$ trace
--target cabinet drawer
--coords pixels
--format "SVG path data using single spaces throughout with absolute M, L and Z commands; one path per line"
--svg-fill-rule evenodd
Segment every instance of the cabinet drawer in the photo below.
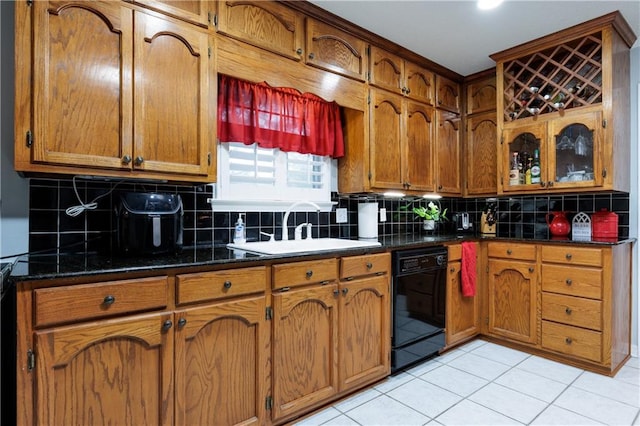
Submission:
M 39 289 L 34 290 L 35 318 L 35 326 L 38 327 L 81 320 L 98 318 L 122 314 L 166 308 L 168 296 L 168 281 L 166 276 L 158 277 L 117 281 Z
M 542 297 L 542 318 L 548 320 L 570 325 L 587 328 L 598 331 L 602 330 L 602 301 L 548 293 L 543 292 Z
M 601 299 L 602 295 L 602 270 L 598 268 L 581 268 L 557 265 L 542 264 L 542 290 L 545 291 L 564 294 L 574 296 L 588 297 L 594 299 Z
M 183 304 L 237 296 L 262 292 L 266 292 L 266 266 L 220 271 L 207 272 L 192 274 L 177 275 L 176 280 L 176 290 L 177 304 Z
M 597 267 L 602 266 L 602 250 L 598 248 L 572 247 L 563 246 L 542 246 L 542 262 L 549 262 L 560 263 L 570 265 L 596 266 Z
M 448 260 L 449 262 L 457 260 L 461 260 L 461 245 L 459 244 L 455 244 L 457 245 L 452 245 L 448 246 Z
M 598 362 L 602 362 L 602 344 L 600 332 L 588 330 L 567 325 L 558 324 L 546 321 L 542 321 L 542 345 L 544 348 L 579 357 Z
M 275 265 L 272 267 L 273 273 L 273 280 L 272 285 L 274 289 L 278 288 L 299 286 L 337 280 L 338 274 L 338 259 L 332 258 L 312 261 L 290 263 Z
M 340 279 L 349 279 L 354 277 L 375 274 L 389 273 L 390 267 L 390 253 L 381 253 L 379 254 L 346 257 L 341 259 L 340 275 Z
M 536 260 L 536 246 L 533 244 L 529 244 L 494 242 L 488 243 L 488 256 L 491 257 L 511 259 L 532 260 Z

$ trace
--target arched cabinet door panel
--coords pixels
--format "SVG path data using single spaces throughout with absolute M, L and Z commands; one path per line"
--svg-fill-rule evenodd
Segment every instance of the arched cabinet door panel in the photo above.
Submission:
M 272 359 L 273 421 L 302 412 L 308 406 L 328 399 L 338 391 L 338 284 L 329 284 L 316 287 L 273 293 Z
M 39 54 L 34 56 L 33 67 L 33 144 L 31 153 L 33 162 L 84 167 L 98 167 L 130 169 L 130 165 L 122 162 L 122 158 L 132 154 L 132 61 L 133 11 L 119 6 L 117 2 L 110 3 L 88 2 L 79 3 L 38 1 L 33 3 L 33 50 Z
M 134 71 L 135 89 L 134 100 L 135 126 L 134 167 L 145 170 L 206 175 L 209 163 L 209 136 L 211 129 L 207 128 L 210 107 L 214 108 L 207 96 L 211 75 L 208 36 L 205 30 L 184 24 L 175 23 L 141 13 L 135 13 L 135 67 Z
M 489 269 L 488 291 L 489 295 L 489 317 L 488 332 L 492 334 L 527 343 L 535 343 L 537 338 L 537 272 L 536 263 L 531 261 L 522 261 L 489 259 L 488 265 Z
M 125 421 L 130 424 L 150 424 L 173 425 L 173 316 L 169 312 L 55 328 L 35 334 L 36 348 L 36 408 L 38 422 L 48 424 L 91 424 L 97 421 L 106 424 L 116 424 Z

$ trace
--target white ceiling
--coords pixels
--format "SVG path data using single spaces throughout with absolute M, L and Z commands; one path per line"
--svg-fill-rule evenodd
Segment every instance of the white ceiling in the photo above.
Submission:
M 589 1 L 567 0 L 563 1 L 551 0 L 507 0 L 496 9 L 488 11 L 478 10 L 475 1 L 465 0 L 438 1 L 434 0 L 309 0 L 316 5 L 464 76 L 488 69 L 495 66 L 489 55 L 534 39 L 617 10 L 621 12 L 636 34 L 640 38 L 640 0 L 615 1 L 611 0 Z M 634 47 L 640 46 L 637 40 Z

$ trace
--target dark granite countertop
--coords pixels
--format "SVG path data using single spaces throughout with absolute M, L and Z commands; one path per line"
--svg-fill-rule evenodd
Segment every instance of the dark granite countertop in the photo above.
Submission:
M 21 256 L 14 264 L 11 273 L 12 281 L 24 281 L 79 277 L 115 273 L 122 274 L 184 268 L 226 265 L 242 263 L 273 262 L 285 260 L 302 260 L 327 255 L 328 251 L 322 251 L 289 255 L 259 255 L 241 252 L 237 253 L 225 247 L 185 248 L 181 253 L 151 256 L 130 256 L 91 254 L 31 255 Z M 466 241 L 501 241 L 531 243 L 547 243 L 593 245 L 613 245 L 634 242 L 633 238 L 610 241 L 573 241 L 569 239 L 536 239 L 514 238 L 444 235 L 427 236 L 423 235 L 406 234 L 379 237 L 379 241 L 383 246 L 335 251 L 330 253 L 337 256 L 365 254 L 391 250 L 407 249 Z

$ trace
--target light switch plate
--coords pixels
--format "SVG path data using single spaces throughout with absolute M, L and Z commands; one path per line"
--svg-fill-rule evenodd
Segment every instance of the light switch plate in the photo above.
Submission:
M 345 208 L 337 208 L 336 211 L 336 223 L 345 223 L 348 221 L 347 218 L 347 209 Z

